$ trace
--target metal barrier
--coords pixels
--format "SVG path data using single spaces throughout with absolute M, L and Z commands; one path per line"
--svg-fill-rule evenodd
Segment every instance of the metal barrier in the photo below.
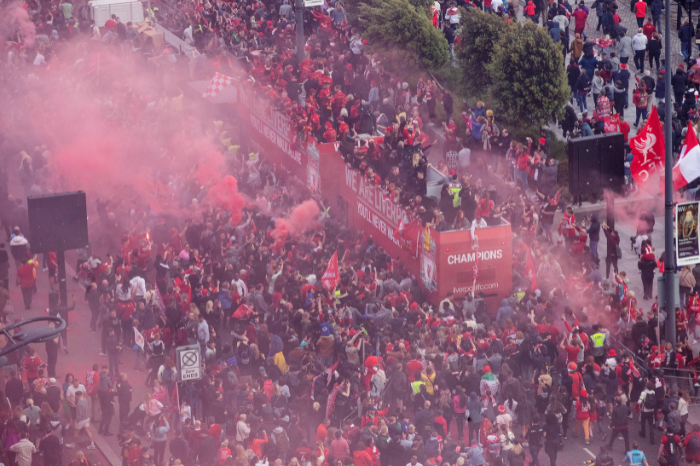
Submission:
M 664 370 L 664 378 L 667 388 L 674 388 L 688 393 L 695 403 L 700 403 L 700 398 L 697 393 L 698 389 L 695 382 L 695 372 L 681 369 L 679 370 Z
M 695 405 L 700 404 L 700 395 L 699 390 L 700 386 L 696 385 L 696 371 L 685 369 L 666 369 L 662 368 L 661 371 L 668 390 L 672 388 L 686 392 L 691 396 L 691 404 Z M 612 343 L 614 348 L 619 351 L 626 351 L 634 361 L 635 365 L 642 374 L 648 377 L 651 372 L 651 369 L 646 362 L 639 359 L 634 351 L 615 338 L 611 336 Z
M 180 53 L 185 55 L 192 59 L 194 47 L 189 45 L 181 39 L 171 32 L 159 24 L 157 22 L 155 25 L 156 32 L 157 31 L 163 35 L 165 41 L 174 47 L 178 49 Z

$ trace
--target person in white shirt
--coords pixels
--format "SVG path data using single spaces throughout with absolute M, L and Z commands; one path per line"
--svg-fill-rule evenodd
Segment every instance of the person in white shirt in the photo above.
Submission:
M 187 28 L 183 31 L 183 34 L 185 42 L 189 45 L 194 45 L 193 34 L 193 29 L 192 24 L 189 24 Z
M 467 146 L 466 138 L 464 138 L 461 143 L 462 149 L 458 153 L 458 158 L 459 170 L 460 174 L 466 173 L 470 165 L 471 151 Z
M 144 298 L 146 291 L 146 286 L 145 281 L 141 276 L 136 276 L 131 279 L 130 283 L 131 287 L 131 294 L 136 298 Z
M 405 466 L 424 466 L 416 460 L 418 460 L 418 459 L 416 455 L 413 455 L 410 460 L 410 462 Z
M 350 45 L 351 50 L 354 55 L 358 56 L 362 53 L 361 48 L 362 50 L 362 40 L 360 36 L 356 35 L 357 36 L 353 36 L 351 40 Z
M 552 19 L 555 21 L 559 23 L 560 27 L 563 31 L 568 31 L 569 26 L 570 22 L 568 18 L 564 15 L 559 14 L 561 15 L 557 15 Z
M 91 40 L 100 41 L 101 39 L 101 35 L 99 27 L 97 27 L 93 19 L 92 21 L 91 19 L 90 24 L 92 28 L 92 35 Z
M 632 47 L 634 51 L 634 63 L 637 69 L 637 74 L 642 74 L 644 71 L 644 61 L 648 39 L 643 33 L 642 28 L 638 28 L 638 32 L 632 39 Z
M 27 438 L 28 434 L 26 432 L 22 432 L 20 441 L 10 447 L 10 451 L 16 453 L 15 462 L 18 466 L 32 466 L 32 454 L 37 452 L 35 445 Z
M 445 14 L 445 20 L 448 21 L 450 25 L 455 25 L 459 23 L 461 15 L 457 7 L 455 2 L 451 2 L 449 7 Z
M 471 235 L 473 239 L 475 232 L 476 228 L 486 228 L 488 225 L 482 216 L 481 218 L 477 219 L 476 218 L 472 221 L 471 228 Z
M 236 287 L 239 297 L 244 298 L 248 295 L 248 290 L 245 281 L 241 279 L 239 274 L 235 274 L 231 283 L 232 286 Z M 246 273 L 245 268 L 239 272 L 242 274 Z
M 37 54 L 33 63 L 34 65 L 38 66 L 42 65 L 46 65 L 46 61 L 44 56 L 43 56 L 41 52 L 37 52 Z

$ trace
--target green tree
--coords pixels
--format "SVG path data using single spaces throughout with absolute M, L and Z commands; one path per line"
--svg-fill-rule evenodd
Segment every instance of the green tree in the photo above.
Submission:
M 469 94 L 479 95 L 486 90 L 490 82 L 490 77 L 486 68 L 491 63 L 495 46 L 505 34 L 509 24 L 497 15 L 486 13 L 476 8 L 469 8 L 466 14 L 462 14 L 461 25 L 460 43 L 456 45 L 455 51 L 464 75 L 464 83 Z
M 486 67 L 491 80 L 490 92 L 496 109 L 502 118 L 511 124 L 526 125 L 542 125 L 551 120 L 553 115 L 560 117 L 569 95 L 569 89 L 564 69 L 562 47 L 559 43 L 555 44 L 544 29 L 527 20 L 524 25 L 516 24 L 507 28 L 505 33 L 494 49 L 491 63 Z
M 404 70 L 408 68 L 435 69 L 442 67 L 447 61 L 449 57 L 448 44 L 442 32 L 434 27 L 426 11 L 415 6 L 418 2 L 414 0 L 370 0 L 365 3 L 360 3 L 358 20 L 361 28 L 363 37 L 367 39 L 369 48 L 373 52 L 378 52 L 386 70 Z

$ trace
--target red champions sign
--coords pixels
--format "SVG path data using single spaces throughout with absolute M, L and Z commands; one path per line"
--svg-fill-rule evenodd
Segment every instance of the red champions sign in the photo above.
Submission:
M 459 296 L 467 292 L 484 294 L 490 309 L 497 309 L 499 301 L 512 291 L 512 234 L 510 224 L 503 222 L 503 224 L 475 230 L 476 242 L 472 241 L 471 232 L 467 230 L 437 233 L 438 241 L 437 269 L 438 275 L 438 294 L 442 299 L 449 291 Z

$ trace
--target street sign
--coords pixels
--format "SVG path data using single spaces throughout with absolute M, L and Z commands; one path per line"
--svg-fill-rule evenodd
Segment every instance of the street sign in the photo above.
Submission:
M 680 203 L 676 205 L 676 266 L 694 265 L 700 262 L 700 245 L 698 231 L 698 219 L 700 208 L 698 201 L 686 203 Z
M 304 6 L 306 7 L 310 7 L 321 6 L 325 4 L 324 0 L 304 0 Z
M 178 382 L 182 382 L 194 380 L 199 380 L 202 378 L 200 345 L 190 345 L 178 347 L 176 349 L 176 356 L 178 376 Z

